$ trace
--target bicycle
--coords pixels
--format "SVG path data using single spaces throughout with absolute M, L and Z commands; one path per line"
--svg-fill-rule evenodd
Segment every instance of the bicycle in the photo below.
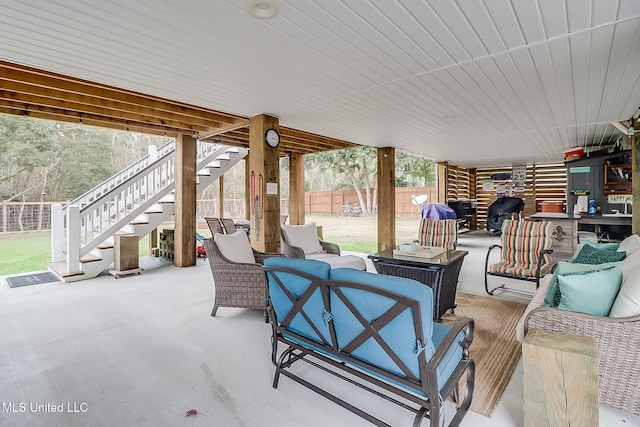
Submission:
M 344 216 L 350 215 L 351 216 L 359 216 L 362 214 L 362 210 L 361 206 L 357 205 L 356 205 L 352 207 L 348 202 L 345 202 L 342 207 L 341 211 L 341 215 Z

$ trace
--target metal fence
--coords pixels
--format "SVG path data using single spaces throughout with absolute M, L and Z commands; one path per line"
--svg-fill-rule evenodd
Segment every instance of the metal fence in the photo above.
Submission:
M 51 222 L 51 205 L 61 202 L 0 202 L 0 233 L 18 232 L 42 230 L 49 230 Z

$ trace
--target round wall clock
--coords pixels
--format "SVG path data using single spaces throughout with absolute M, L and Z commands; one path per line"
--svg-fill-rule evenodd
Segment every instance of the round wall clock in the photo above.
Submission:
M 280 136 L 277 130 L 273 129 L 270 129 L 266 131 L 265 136 L 265 141 L 270 147 L 274 148 L 278 146 L 280 142 Z

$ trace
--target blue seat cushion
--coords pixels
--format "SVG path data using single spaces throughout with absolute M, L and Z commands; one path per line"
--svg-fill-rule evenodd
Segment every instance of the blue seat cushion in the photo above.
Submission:
M 463 355 L 463 348 L 458 344 L 465 338 L 465 334 L 462 330 L 447 351 L 443 360 L 437 368 L 437 373 L 439 388 L 441 388 L 444 383 L 451 375 L 456 367 L 462 359 Z M 433 343 L 436 348 L 439 348 L 444 338 L 451 329 L 450 327 L 439 323 L 434 323 L 433 328 L 434 330 L 432 338 Z
M 419 305 L 422 330 L 425 342 L 419 342 L 413 326 L 413 311 L 408 308 L 379 330 L 379 334 L 398 356 L 416 378 L 421 377 L 417 350 L 424 350 L 427 361 L 433 356 L 435 350 L 431 338 L 433 331 L 433 294 L 431 288 L 415 280 L 348 269 L 337 269 L 330 272 L 331 280 L 360 283 L 376 288 L 386 290 L 418 301 Z M 359 289 L 339 287 L 349 301 L 364 318 L 370 323 L 384 314 L 396 302 L 392 298 Z M 332 292 L 330 296 L 331 312 L 333 316 L 338 345 L 341 349 L 350 342 L 364 330 L 363 326 L 354 316 L 346 305 Z M 370 338 L 350 353 L 352 356 L 399 375 L 404 373 L 375 339 Z
M 324 305 L 319 287 L 303 305 L 303 312 L 311 319 L 310 323 L 299 313 L 291 320 L 288 329 L 316 342 L 321 343 L 330 341 L 330 332 L 325 320 Z M 292 268 L 312 275 L 322 279 L 328 279 L 331 268 L 329 264 L 320 261 L 279 257 L 265 258 L 264 266 L 285 267 Z M 295 305 L 275 280 L 270 271 L 267 278 L 270 300 L 279 321 L 284 320 Z M 299 300 L 311 283 L 309 279 L 294 274 L 283 272 L 275 272 L 279 279 L 285 284 L 286 288 L 294 297 L 295 301 Z M 311 326 L 311 322 L 316 329 Z

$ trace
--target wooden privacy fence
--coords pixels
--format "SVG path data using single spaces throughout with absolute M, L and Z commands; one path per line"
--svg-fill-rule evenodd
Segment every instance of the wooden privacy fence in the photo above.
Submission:
M 332 191 L 310 192 L 305 193 L 305 214 L 341 215 L 343 206 L 348 203 L 351 207 L 359 206 L 359 201 L 355 190 L 336 190 Z M 397 216 L 415 217 L 420 218 L 420 206 L 416 206 L 411 203 L 412 195 L 420 195 L 424 194 L 428 195 L 427 203 L 432 203 L 436 202 L 436 191 L 435 187 L 399 187 L 395 189 L 395 211 Z M 377 206 L 374 206 L 372 211 L 377 212 Z

